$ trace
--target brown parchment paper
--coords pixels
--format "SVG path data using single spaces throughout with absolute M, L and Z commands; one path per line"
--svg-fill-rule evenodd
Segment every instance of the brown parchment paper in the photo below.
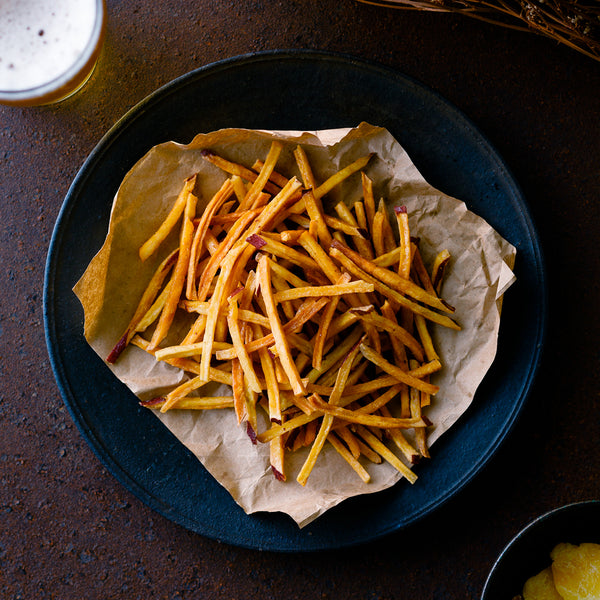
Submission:
M 425 261 L 430 263 L 438 252 L 446 247 L 452 256 L 441 295 L 456 308 L 455 317 L 463 329 L 458 333 L 435 325 L 433 335 L 444 367 L 431 381 L 441 387 L 426 414 L 433 423 L 428 441 L 432 444 L 459 419 L 474 398 L 475 392 L 496 354 L 502 295 L 515 280 L 512 270 L 517 250 L 461 201 L 448 196 L 430 186 L 420 174 L 405 151 L 387 130 L 364 123 L 355 128 L 314 132 L 269 132 L 229 129 L 198 135 L 188 146 L 171 141 L 152 148 L 127 174 L 114 200 L 107 239 L 74 289 L 84 308 L 86 340 L 104 360 L 129 321 L 140 296 L 159 261 L 178 243 L 176 231 L 156 256 L 142 264 L 136 255 L 140 246 L 165 217 L 187 176 L 197 172 L 201 209 L 223 182 L 225 175 L 201 157 L 201 150 L 207 148 L 229 159 L 251 166 L 257 158 L 265 158 L 273 138 L 281 139 L 285 146 L 277 169 L 288 175 L 297 174 L 292 153 L 297 144 L 303 143 L 319 181 L 368 152 L 376 152 L 366 171 L 374 182 L 376 198 L 383 197 L 390 205 L 407 205 L 412 234 L 420 237 Z M 243 427 L 238 427 L 233 410 L 203 411 L 172 411 L 154 414 L 187 446 L 247 513 L 275 510 L 289 514 L 301 528 L 347 497 L 379 491 L 395 484 L 400 475 L 387 464 L 367 466 L 373 481 L 364 485 L 333 448 L 326 445 L 305 488 L 294 480 L 307 454 L 299 451 L 288 460 L 288 482 L 277 481 L 270 470 L 268 445 L 252 445 Z M 157 396 L 185 379 L 183 373 L 130 346 L 111 369 L 141 400 Z M 334 203 L 341 199 L 351 204 L 362 196 L 358 174 L 331 192 L 328 202 Z M 200 393 L 231 394 L 230 390 L 214 385 Z

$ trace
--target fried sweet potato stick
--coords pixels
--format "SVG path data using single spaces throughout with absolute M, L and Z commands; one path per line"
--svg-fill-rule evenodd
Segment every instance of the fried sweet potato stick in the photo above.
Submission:
M 349 165 L 338 171 L 317 187 L 314 191 L 314 195 L 316 199 L 319 199 L 331 191 L 334 187 L 353 174 L 365 168 L 368 163 L 375 154 L 371 153 L 359 158 Z
M 269 181 L 270 181 L 280 188 L 284 187 L 289 179 L 277 171 L 273 170 L 269 177 Z M 252 169 L 257 172 L 260 172 L 263 168 L 265 164 L 265 161 L 258 159 L 252 164 Z
M 318 395 L 314 394 L 309 399 L 314 408 L 325 414 L 338 418 L 349 423 L 353 423 L 360 424 L 381 429 L 411 429 L 417 427 L 426 427 L 429 423 L 420 416 L 406 419 L 393 417 L 385 417 L 373 414 L 360 412 L 348 409 L 323 402 Z
M 173 271 L 169 293 L 162 311 L 157 325 L 150 342 L 150 349 L 155 349 L 166 336 L 173 320 L 184 285 L 190 253 L 194 228 L 193 223 L 196 208 L 197 198 L 193 193 L 189 192 L 186 199 L 186 204 L 183 216 L 183 221 L 181 229 L 179 251 L 176 264 Z
M 366 312 L 362 310 L 355 309 L 351 309 L 357 316 L 361 320 L 379 329 L 387 332 L 393 337 L 409 348 L 415 357 L 422 362 L 424 358 L 424 351 L 421 344 L 412 334 L 392 320 L 380 315 L 373 310 Z
M 388 462 L 411 483 L 415 483 L 417 477 L 415 473 L 408 467 L 394 454 L 388 449 L 386 445 L 382 442 L 371 432 L 366 427 L 358 425 L 357 427 L 357 431 L 367 444 Z
M 460 326 L 447 316 L 438 313 L 409 299 L 396 290 L 383 283 L 363 270 L 336 247 L 331 246 L 330 255 L 336 259 L 340 264 L 356 277 L 375 284 L 375 289 L 395 304 L 409 309 L 414 313 L 421 314 L 429 320 L 454 330 L 460 330 Z
M 186 208 L 188 195 L 192 193 L 195 187 L 196 181 L 196 174 L 186 180 L 173 206 L 159 227 L 144 243 L 139 250 L 140 259 L 144 261 L 155 252 L 174 227 Z
M 319 299 L 308 299 L 301 305 L 294 318 L 282 325 L 283 333 L 289 338 L 291 333 L 298 330 L 327 304 L 328 298 L 321 298 Z M 246 344 L 246 350 L 251 353 L 258 350 L 263 347 L 268 347 L 275 343 L 275 336 L 273 332 Z M 216 356 L 217 360 L 230 360 L 235 357 L 235 352 L 232 348 L 227 350 L 217 351 Z M 269 327 L 273 323 L 269 320 Z
M 109 354 L 106 360 L 109 364 L 114 364 L 122 352 L 129 343 L 137 331 L 140 324 L 143 318 L 151 308 L 167 275 L 176 263 L 179 250 L 178 248 L 172 252 L 164 259 L 156 270 L 142 296 L 134 314 L 120 339 Z
M 262 254 L 258 260 L 258 267 L 257 272 L 260 291 L 271 326 L 272 333 L 282 366 L 286 374 L 295 394 L 300 395 L 305 393 L 305 386 L 301 379 L 290 353 L 288 342 L 281 324 L 276 307 L 271 286 L 270 261 L 269 257 Z
M 247 407 L 245 391 L 244 374 L 240 362 L 237 358 L 234 358 L 231 363 L 232 369 L 232 390 L 234 402 L 234 408 L 238 425 L 245 421 L 247 421 L 249 417 Z
M 181 384 L 164 396 L 164 401 L 159 410 L 164 413 L 175 405 L 181 399 L 189 395 L 189 393 L 205 385 L 206 381 L 202 377 L 197 376 Z
M 286 482 L 285 457 L 285 442 L 282 437 L 272 440 L 269 447 L 270 455 L 270 463 L 273 474 L 278 481 Z
M 367 220 L 367 226 L 369 231 L 372 232 L 373 222 L 374 216 L 376 211 L 373 190 L 373 182 L 363 171 L 361 174 L 361 180 L 365 213 Z
M 318 270 L 319 266 L 312 258 L 269 236 L 253 234 L 247 237 L 246 241 L 254 246 L 255 248 L 283 259 L 285 259 L 298 266 L 306 270 Z
M 333 415 L 326 414 L 323 418 L 319 431 L 308 455 L 297 477 L 297 481 L 304 486 L 313 468 L 327 438 L 331 429 L 333 422 Z M 359 349 L 359 344 L 356 344 L 347 356 L 346 356 L 338 373 L 332 394 L 329 399 L 329 403 L 332 407 L 337 405 L 343 393 L 351 369 Z
M 345 202 L 342 201 L 337 203 L 334 208 L 341 220 L 356 228 L 356 234 L 352 235 L 352 240 L 359 254 L 371 260 L 374 258 L 374 250 L 369 240 L 365 238 L 363 229 L 359 226 L 359 224 Z
M 361 343 L 360 351 L 366 359 L 372 362 L 384 371 L 399 381 L 419 390 L 423 391 L 432 395 L 436 394 L 439 390 L 438 386 L 425 382 L 389 362 L 371 348 Z
M 402 279 L 410 279 L 411 263 L 411 248 L 410 231 L 408 219 L 408 214 L 405 206 L 398 207 L 395 207 L 395 213 L 398 226 L 400 253 L 398 269 L 398 274 Z
M 397 291 L 438 310 L 450 313 L 454 312 L 453 308 L 436 296 L 428 293 L 422 288 L 410 280 L 402 278 L 392 271 L 378 266 L 373 262 L 363 257 L 359 254 L 343 244 L 334 240 L 332 243 L 331 248 L 341 253 L 357 265 L 362 270 L 379 280 L 387 286 Z
M 203 338 L 203 347 L 200 364 L 201 372 L 202 376 L 208 381 L 212 351 L 214 341 L 217 322 L 226 294 L 230 279 L 231 273 L 235 265 L 237 258 L 241 255 L 244 250 L 244 245 L 239 245 L 230 251 L 223 262 L 214 292 L 210 300 L 209 306 Z
M 171 405 L 170 410 L 176 409 L 185 410 L 209 410 L 229 408 L 233 408 L 233 397 L 229 396 L 187 396 L 177 400 L 174 404 Z M 140 405 L 152 409 L 162 409 L 165 402 L 165 398 L 159 397 L 149 400 L 140 402 Z
M 273 172 L 278 159 L 283 147 L 282 143 L 277 140 L 273 140 L 270 147 L 268 154 L 258 176 L 253 182 L 246 196 L 240 205 L 240 209 L 243 210 L 252 207 L 258 197 L 266 187 L 270 177 Z
M 314 346 L 312 360 L 312 367 L 315 369 L 320 369 L 322 365 L 323 352 L 328 338 L 328 332 L 337 309 L 340 300 L 340 296 L 333 296 L 330 300 L 324 311 L 316 334 L 314 340 Z M 350 274 L 344 273 L 338 281 L 338 284 L 348 283 L 350 279 Z
M 290 288 L 286 290 L 279 291 L 274 294 L 274 298 L 277 303 L 295 299 L 310 297 L 333 296 L 339 296 L 348 294 L 365 293 L 374 291 L 374 285 L 360 280 L 346 283 L 317 286 L 308 286 L 296 288 Z
M 451 256 L 448 250 L 443 250 L 436 256 L 433 267 L 431 277 L 433 286 L 437 293 L 441 292 L 440 291 L 441 285 L 443 281 L 445 271 L 449 263 Z
M 187 273 L 187 278 L 186 297 L 194 300 L 197 296 L 195 285 L 196 268 L 205 239 L 208 233 L 208 228 L 212 218 L 223 204 L 233 193 L 233 186 L 231 180 L 227 179 L 213 196 L 204 210 L 197 226 L 191 246 L 190 251 Z
M 240 178 L 250 182 L 255 182 L 259 175 L 254 171 L 239 164 L 228 160 L 218 155 L 209 149 L 204 149 L 201 154 L 204 159 L 218 167 L 227 173 L 238 176 Z M 278 193 L 279 189 L 277 186 L 267 181 L 263 187 L 268 193 L 273 194 Z
M 353 469 L 358 475 L 364 483 L 370 483 L 371 478 L 368 472 L 348 448 L 340 440 L 335 433 L 330 433 L 327 438 L 327 439 L 335 449 Z
M 238 316 L 239 308 L 236 296 L 228 298 L 229 308 L 227 316 L 227 320 L 229 331 L 236 353 L 236 357 L 239 361 L 245 377 L 252 391 L 259 393 L 263 390 L 259 382 L 257 375 L 249 355 L 246 349 L 240 328 L 240 322 Z
M 260 213 L 261 208 L 244 211 L 228 232 L 215 253 L 213 254 L 204 268 L 200 277 L 197 290 L 193 296 L 197 300 L 201 301 L 205 300 L 209 292 L 210 286 L 217 272 L 220 265 L 229 251 L 240 238 L 249 225 Z M 188 298 L 192 297 L 188 292 Z

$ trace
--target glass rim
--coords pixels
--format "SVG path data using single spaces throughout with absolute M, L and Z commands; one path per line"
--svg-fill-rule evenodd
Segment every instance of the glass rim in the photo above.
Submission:
M 42 97 L 60 88 L 68 83 L 78 75 L 88 63 L 96 51 L 97 42 L 102 36 L 106 19 L 105 0 L 96 0 L 96 12 L 94 24 L 88 40 L 83 50 L 76 60 L 67 69 L 57 76 L 47 82 L 31 87 L 23 89 L 7 90 L 0 89 L 0 101 L 21 101 L 32 100 L 38 97 Z

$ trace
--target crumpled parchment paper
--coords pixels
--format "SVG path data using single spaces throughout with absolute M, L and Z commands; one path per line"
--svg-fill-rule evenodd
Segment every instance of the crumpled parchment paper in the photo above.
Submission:
M 465 204 L 428 185 L 403 149 L 387 130 L 364 123 L 353 129 L 312 132 L 269 132 L 229 129 L 198 135 L 188 146 L 171 141 L 152 148 L 127 174 L 114 200 L 107 239 L 74 289 L 84 308 L 86 340 L 104 360 L 126 326 L 158 262 L 178 243 L 175 231 L 158 254 L 142 264 L 137 253 L 140 246 L 165 217 L 185 178 L 197 172 L 200 196 L 198 213 L 222 183 L 226 175 L 200 156 L 205 147 L 229 159 L 251 166 L 257 158 L 264 159 L 274 136 L 286 143 L 277 169 L 289 175 L 297 173 L 292 153 L 297 144 L 305 146 L 318 182 L 367 152 L 376 152 L 366 171 L 374 182 L 375 198 L 384 197 L 390 206 L 407 205 L 412 234 L 419 236 L 426 265 L 445 247 L 453 255 L 442 291 L 443 297 L 457 309 L 454 318 L 463 327 L 459 332 L 433 326 L 434 339 L 444 366 L 431 380 L 441 388 L 424 414 L 433 422 L 428 438 L 430 445 L 455 423 L 472 402 L 477 388 L 496 355 L 502 296 L 515 279 L 512 270 L 517 251 L 484 220 L 468 210 Z M 301 528 L 349 496 L 376 492 L 395 484 L 401 476 L 386 463 L 367 466 L 373 480 L 365 485 L 331 447 L 325 447 L 305 488 L 294 481 L 308 451 L 297 452 L 288 462 L 288 482 L 276 481 L 270 469 L 268 444 L 252 445 L 243 427 L 238 426 L 233 410 L 197 411 L 174 410 L 155 414 L 197 457 L 248 514 L 258 511 L 281 511 L 291 516 Z M 157 396 L 185 379 L 183 373 L 130 346 L 111 369 L 141 400 Z M 343 199 L 351 204 L 362 196 L 358 173 L 333 191 L 325 204 Z M 216 394 L 231 394 L 213 384 L 211 390 Z

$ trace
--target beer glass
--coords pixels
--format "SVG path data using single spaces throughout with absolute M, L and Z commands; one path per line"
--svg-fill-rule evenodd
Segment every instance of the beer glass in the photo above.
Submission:
M 30 106 L 54 103 L 69 97 L 81 88 L 90 77 L 96 65 L 104 38 L 106 14 L 105 0 L 3 0 L 0 12 L 0 103 L 21 106 Z

